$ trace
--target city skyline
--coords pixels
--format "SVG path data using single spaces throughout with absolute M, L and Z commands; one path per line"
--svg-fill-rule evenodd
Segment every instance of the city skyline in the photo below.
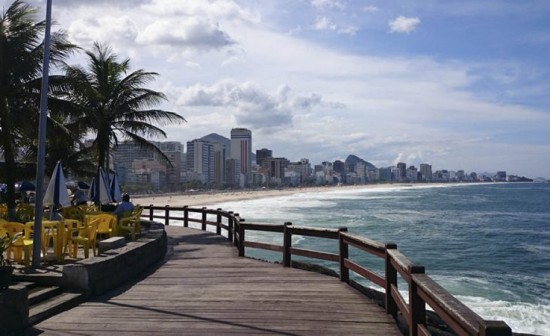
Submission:
M 356 184 L 406 182 L 404 183 L 447 182 L 523 182 L 534 181 L 528 177 L 509 174 L 504 170 L 492 173 L 484 172 L 470 172 L 459 169 L 434 169 L 430 163 L 422 163 L 417 167 L 401 162 L 389 167 L 376 167 L 362 158 L 349 154 L 345 160 L 310 162 L 308 158 L 303 158 L 298 161 L 291 161 L 284 157 L 274 156 L 271 150 L 264 148 L 255 150 L 255 154 L 250 150 L 253 137 L 249 130 L 242 128 L 231 129 L 231 140 L 214 133 L 187 142 L 187 152 L 180 142 L 157 142 L 156 145 L 173 161 L 170 166 L 161 163 L 160 157 L 156 157 L 152 151 L 140 149 L 138 145 L 126 141 L 121 143 L 113 153 L 113 165 L 123 186 L 134 188 L 134 191 L 149 187 L 155 190 L 174 191 L 185 186 L 190 189 L 203 187 L 214 188 L 244 188 L 253 187 Z
M 506 167 L 500 167 L 494 171 L 483 170 L 477 171 L 465 169 L 461 167 L 449 167 L 440 165 L 429 160 L 425 161 L 416 163 L 404 162 L 398 162 L 385 166 L 374 165 L 377 169 L 386 168 L 398 167 L 400 163 L 406 164 L 406 168 L 413 167 L 420 169 L 422 165 L 426 164 L 430 165 L 434 172 L 437 171 L 450 171 L 454 172 L 459 171 L 463 171 L 466 173 L 473 173 L 492 176 L 500 172 L 507 172 L 508 175 L 512 175 L 534 179 L 541 176 L 531 176 L 516 174 L 512 172 L 508 171 Z M 331 160 L 326 159 L 318 161 L 312 161 L 309 154 L 305 153 L 297 158 L 289 158 L 285 155 L 274 151 L 269 145 L 266 147 L 259 148 L 251 147 L 251 154 L 256 155 L 258 151 L 268 151 L 272 158 L 282 158 L 287 159 L 291 162 L 298 162 L 303 159 L 309 160 L 312 165 L 322 164 L 324 162 L 331 162 L 340 161 L 344 162 L 351 155 L 356 156 L 372 164 L 372 162 L 368 157 L 364 157 L 355 153 L 348 153 L 341 157 Z M 231 142 L 230 137 L 216 133 L 209 133 L 192 140 L 186 141 L 188 147 L 194 141 L 214 143 L 220 141 L 219 137 L 223 137 L 228 143 Z M 217 138 L 216 140 L 207 140 L 212 137 Z M 239 130 L 243 130 L 243 128 L 235 128 Z M 254 137 L 253 131 L 250 136 Z M 231 134 L 231 130 L 229 130 L 228 134 Z M 187 150 L 183 151 L 187 154 Z
M 158 72 L 161 76 L 151 87 L 167 94 L 169 101 L 161 108 L 179 113 L 189 121 L 186 125 L 165 127 L 169 139 L 153 139 L 184 142 L 212 132 L 222 134 L 229 128 L 244 127 L 253 131 L 255 148 L 268 148 L 296 161 L 309 152 L 311 161 L 333 161 L 350 153 L 366 158 L 379 168 L 404 161 L 416 165 L 429 161 L 445 167 L 460 167 L 466 171 L 493 172 L 503 169 L 514 175 L 550 178 L 550 101 L 550 65 L 547 61 L 550 50 L 550 3 L 541 0 L 515 1 L 468 0 L 452 4 L 435 1 L 351 1 L 337 0 L 271 1 L 225 0 L 211 1 L 131 0 L 114 1 L 53 0 L 53 16 L 58 25 L 53 28 L 66 30 L 72 42 L 88 49 L 94 41 L 109 43 L 123 57 L 130 57 L 132 68 Z M 43 19 L 45 1 L 34 0 L 27 2 L 39 8 Z M 82 55 L 75 55 L 68 63 L 83 63 Z M 1 0 L 2 7 L 7 8 L 12 1 Z

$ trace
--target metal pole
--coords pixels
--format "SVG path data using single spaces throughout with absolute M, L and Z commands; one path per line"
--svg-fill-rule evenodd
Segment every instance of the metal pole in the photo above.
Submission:
M 36 177 L 35 217 L 34 227 L 32 269 L 40 268 L 41 240 L 42 222 L 43 212 L 43 194 L 44 174 L 46 143 L 47 107 L 48 89 L 50 46 L 51 14 L 52 0 L 47 0 L 45 36 L 44 39 L 44 50 L 43 69 L 41 89 L 40 110 L 38 147 Z

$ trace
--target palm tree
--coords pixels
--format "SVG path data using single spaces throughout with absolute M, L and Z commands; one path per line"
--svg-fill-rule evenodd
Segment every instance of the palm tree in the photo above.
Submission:
M 93 49 L 86 52 L 89 62 L 86 68 L 78 66 L 67 67 L 66 75 L 72 90 L 69 97 L 79 109 L 72 123 L 66 126 L 95 135 L 92 147 L 97 150 L 98 166 L 108 169 L 108 161 L 110 149 L 117 146 L 120 138 L 132 140 L 144 148 L 153 149 L 169 162 L 168 158 L 153 144 L 146 140 L 144 136 L 166 137 L 166 133 L 159 127 L 151 123 L 179 123 L 187 121 L 177 113 L 152 108 L 167 98 L 163 93 L 143 88 L 159 74 L 142 70 L 130 71 L 130 63 L 129 58 L 119 62 L 118 57 L 109 46 L 95 43 Z
M 43 45 L 42 36 L 45 29 L 45 21 L 34 22 L 37 10 L 19 0 L 15 0 L 4 13 L 0 14 L 0 142 L 0 146 L 5 162 L 3 175 L 7 184 L 7 194 L 9 214 L 13 217 L 15 206 L 15 192 L 14 185 L 16 178 L 16 161 L 21 153 L 21 144 L 36 136 L 36 128 L 39 112 L 39 100 L 43 59 Z M 50 64 L 59 65 L 63 64 L 63 60 L 75 46 L 67 42 L 64 32 L 57 32 L 51 35 Z M 50 92 L 58 92 L 63 89 L 58 78 L 51 76 L 49 88 Z

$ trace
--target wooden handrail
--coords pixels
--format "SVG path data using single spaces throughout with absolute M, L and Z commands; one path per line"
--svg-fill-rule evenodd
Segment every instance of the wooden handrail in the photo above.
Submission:
M 150 211 L 141 215 L 149 220 L 164 219 L 165 225 L 169 225 L 171 220 L 183 221 L 183 226 L 187 228 L 190 222 L 199 223 L 202 230 L 206 230 L 208 225 L 215 226 L 216 234 L 220 235 L 225 230 L 227 237 L 237 248 L 240 256 L 245 256 L 245 247 L 281 252 L 284 266 L 290 267 L 292 254 L 331 261 L 339 263 L 341 280 L 350 284 L 349 275 L 350 270 L 359 276 L 385 289 L 385 311 L 397 319 L 398 311 L 402 314 L 409 328 L 409 336 L 430 335 L 426 323 L 426 305 L 430 306 L 438 316 L 442 318 L 453 331 L 460 335 L 499 336 L 512 336 L 511 328 L 504 322 L 485 320 L 462 303 L 427 275 L 423 266 L 415 264 L 399 251 L 394 243 L 382 243 L 348 233 L 347 228 L 331 229 L 297 226 L 293 226 L 291 222 L 281 224 L 249 223 L 237 213 L 220 209 L 160 206 L 143 206 Z M 338 254 L 324 252 L 292 247 L 292 235 L 338 240 Z M 384 276 L 380 275 L 349 258 L 349 245 L 384 260 L 385 265 Z M 258 231 L 279 233 L 283 235 L 283 245 L 268 244 L 260 242 L 246 241 L 246 231 Z M 407 303 L 398 290 L 398 275 L 408 284 L 409 299 Z M 198 213 L 201 218 L 190 218 L 188 213 Z M 216 220 L 209 220 L 208 215 L 216 216 Z M 183 216 L 173 216 L 174 213 L 183 213 Z M 155 215 L 155 211 L 161 212 L 165 215 Z

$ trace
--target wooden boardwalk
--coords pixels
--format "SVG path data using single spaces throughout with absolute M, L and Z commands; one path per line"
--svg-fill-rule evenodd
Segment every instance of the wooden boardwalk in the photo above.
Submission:
M 28 331 L 27 335 L 108 335 L 113 334 L 178 335 L 401 335 L 394 320 L 378 305 L 336 278 L 237 256 L 237 249 L 227 243 L 226 239 L 208 232 L 180 227 L 166 227 L 169 237 L 169 252 L 165 261 L 161 266 L 137 281 L 42 322 Z

